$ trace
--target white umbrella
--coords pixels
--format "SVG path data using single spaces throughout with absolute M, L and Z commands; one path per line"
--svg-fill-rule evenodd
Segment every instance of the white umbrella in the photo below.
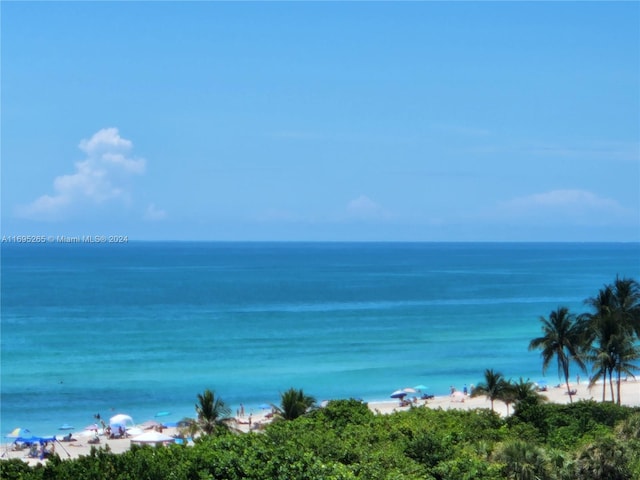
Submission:
M 126 426 L 130 425 L 133 426 L 133 421 L 131 416 L 123 414 L 118 414 L 110 418 L 109 422 L 113 425 L 114 424 L 121 424 Z
M 166 435 L 159 432 L 154 431 L 150 431 L 137 436 L 131 439 L 131 443 L 146 444 L 159 444 L 168 442 L 171 443 L 175 442 L 175 438 Z

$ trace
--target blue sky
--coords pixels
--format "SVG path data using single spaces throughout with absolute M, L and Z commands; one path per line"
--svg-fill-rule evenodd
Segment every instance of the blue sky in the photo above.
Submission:
M 485 3 L 386 3 L 50 2 L 44 3 L 2 2 L 2 234 L 127 235 L 132 239 L 229 240 L 534 241 L 640 241 L 640 8 L 638 3 Z

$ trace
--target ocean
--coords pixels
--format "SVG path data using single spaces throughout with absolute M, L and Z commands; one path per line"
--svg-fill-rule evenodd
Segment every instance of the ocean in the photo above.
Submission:
M 131 242 L 124 244 L 2 244 L 1 311 L 0 432 L 3 436 L 18 426 L 37 434 L 55 434 L 65 422 L 81 430 L 99 412 L 104 419 L 119 412 L 131 415 L 138 424 L 164 411 L 165 422 L 195 416 L 196 394 L 211 388 L 234 412 L 242 403 L 246 411 L 258 411 L 263 403 L 279 403 L 280 393 L 294 386 L 319 400 L 346 398 L 386 400 L 395 389 L 424 384 L 432 394 L 447 394 L 450 384 L 459 388 L 480 382 L 486 368 L 495 368 L 508 378 L 543 379 L 539 352 L 528 352 L 529 341 L 540 334 L 540 318 L 559 306 L 566 306 L 576 313 L 587 311 L 583 301 L 618 276 L 640 279 L 640 243 L 299 243 Z M 553 364 L 543 378 L 558 384 L 557 369 Z

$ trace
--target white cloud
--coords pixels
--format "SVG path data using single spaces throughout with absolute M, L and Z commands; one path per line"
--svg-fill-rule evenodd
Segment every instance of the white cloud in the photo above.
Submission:
M 144 216 L 145 220 L 156 221 L 162 220 L 166 218 L 166 211 L 158 208 L 153 202 L 147 208 Z
M 577 189 L 560 189 L 516 198 L 502 204 L 499 209 L 501 216 L 504 216 L 526 220 L 537 219 L 542 219 L 552 224 L 553 220 L 576 224 L 606 224 L 629 217 L 633 213 L 621 205 L 615 200 L 597 195 L 588 191 Z
M 79 148 L 91 156 L 99 154 L 103 151 L 118 151 L 122 150 L 127 151 L 132 148 L 132 142 L 119 136 L 118 128 L 108 128 L 102 129 L 94 134 L 89 140 L 84 139 L 80 141 Z
M 84 139 L 79 144 L 79 148 L 87 154 L 85 159 L 76 163 L 74 173 L 56 177 L 53 182 L 54 195 L 44 194 L 29 204 L 18 207 L 17 214 L 21 217 L 40 220 L 55 220 L 66 217 L 73 212 L 94 205 L 102 204 L 112 201 L 128 201 L 130 197 L 130 181 L 133 176 L 143 174 L 147 165 L 144 159 L 130 157 L 129 152 L 133 146 L 132 142 L 120 136 L 117 128 L 106 128 L 97 132 L 89 139 Z
M 365 195 L 360 195 L 360 196 L 350 201 L 346 206 L 347 213 L 351 218 L 364 219 L 370 219 L 383 218 L 388 216 L 385 210 L 377 203 Z

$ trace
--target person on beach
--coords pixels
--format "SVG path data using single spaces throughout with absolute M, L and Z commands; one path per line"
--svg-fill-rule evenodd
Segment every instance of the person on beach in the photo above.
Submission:
M 468 391 L 466 383 L 463 388 L 463 393 L 466 397 L 468 395 Z
M 452 395 L 454 394 L 456 390 L 454 386 L 452 384 L 450 387 L 450 394 Z

